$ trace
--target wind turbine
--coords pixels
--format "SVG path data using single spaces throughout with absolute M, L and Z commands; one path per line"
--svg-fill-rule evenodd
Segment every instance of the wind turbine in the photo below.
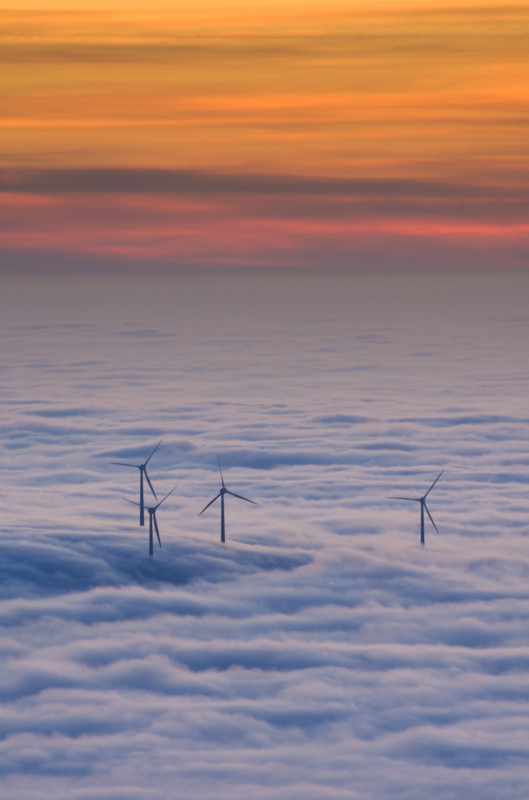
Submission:
M 144 476 L 156 500 L 157 497 L 156 493 L 148 476 L 146 467 L 150 460 L 161 444 L 163 440 L 160 440 L 144 463 L 140 465 L 120 462 L 110 462 L 113 464 L 136 468 L 140 469 L 140 503 L 136 504 L 140 506 L 140 525 L 144 527 L 144 487 L 143 480 Z
M 155 506 L 146 508 L 149 513 L 149 555 L 153 557 L 153 532 L 155 532 L 157 537 L 160 549 L 162 547 L 156 515 L 156 511 L 165 500 L 174 492 L 177 487 L 176 486 Z M 127 501 L 136 505 L 141 505 L 133 501 L 129 500 Z
M 425 509 L 433 526 L 439 535 L 439 532 L 435 523 L 426 504 L 426 498 L 433 488 L 445 470 L 441 471 L 424 496 L 418 498 L 394 496 L 388 499 L 398 499 L 419 502 L 421 506 L 421 545 L 425 545 L 424 518 L 424 513 Z
M 232 492 L 226 488 L 218 456 L 217 459 L 222 485 L 219 492 L 202 510 L 199 514 L 200 515 L 220 497 L 221 501 L 221 543 L 225 543 L 225 521 L 224 498 L 227 493 L 237 498 L 253 504 L 258 504 L 253 501 Z

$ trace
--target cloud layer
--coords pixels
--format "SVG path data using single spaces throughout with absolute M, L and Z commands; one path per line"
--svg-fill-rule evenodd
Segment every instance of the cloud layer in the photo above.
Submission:
M 77 283 L 8 281 L 2 299 L 2 478 L 3 507 L 0 614 L 3 627 L 0 733 L 0 784 L 5 800 L 111 800 L 177 797 L 198 800 L 250 797 L 264 800 L 459 799 L 463 793 L 489 800 L 526 800 L 529 735 L 527 699 L 529 577 L 527 492 L 529 483 L 525 300 L 527 287 L 522 276 L 441 282 L 409 279 L 380 282 L 336 276 L 269 279 L 206 275 L 200 280 Z M 110 461 L 141 461 L 162 435 L 165 441 L 148 466 L 157 492 L 177 488 L 158 513 L 163 549 L 147 557 L 147 531 L 137 525 L 137 474 Z M 220 454 L 228 487 L 259 502 L 257 507 L 228 498 L 226 546 L 219 544 L 219 509 L 214 505 L 200 518 L 197 513 L 219 490 L 215 454 Z M 428 500 L 441 535 L 428 526 L 425 549 L 418 544 L 418 507 L 386 499 L 389 494 L 420 496 L 443 467 L 445 473 Z

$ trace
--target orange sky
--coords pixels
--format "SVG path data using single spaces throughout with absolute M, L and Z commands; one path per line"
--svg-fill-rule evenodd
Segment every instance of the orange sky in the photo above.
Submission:
M 9 258 L 39 252 L 43 265 L 51 265 L 55 254 L 116 258 L 136 259 L 139 263 L 327 266 L 389 268 L 394 261 L 415 266 L 524 266 L 527 262 L 527 177 L 529 74 L 529 3 L 487 4 L 471 0 L 451 3 L 297 0 L 246 3 L 199 0 L 175 12 L 175 2 L 90 1 L 60 2 L 17 0 L 16 8 L 2 11 L 2 78 L 0 240 Z

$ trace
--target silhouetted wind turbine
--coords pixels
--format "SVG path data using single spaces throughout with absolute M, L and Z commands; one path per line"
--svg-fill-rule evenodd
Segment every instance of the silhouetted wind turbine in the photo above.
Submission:
M 199 514 L 200 515 L 220 497 L 221 499 L 221 543 L 225 543 L 225 520 L 224 497 L 227 493 L 237 498 L 253 504 L 257 504 L 253 501 L 232 492 L 226 488 L 218 456 L 217 459 L 222 485 L 218 495 L 215 496 L 204 508 Z
M 144 463 L 140 465 L 121 462 L 110 462 L 113 464 L 136 468 L 140 469 L 140 503 L 136 504 L 140 506 L 140 525 L 144 526 L 144 489 L 143 478 L 144 476 L 155 498 L 158 498 L 147 473 L 146 467 L 152 457 L 163 441 L 161 439 Z
M 388 499 L 398 499 L 402 500 L 415 501 L 421 503 L 421 545 L 425 545 L 424 520 L 424 510 L 427 513 L 433 526 L 439 535 L 439 532 L 435 523 L 426 504 L 426 498 L 433 488 L 445 470 L 441 471 L 424 496 L 418 498 L 394 496 Z
M 155 532 L 157 537 L 160 549 L 162 547 L 156 515 L 156 511 L 165 500 L 174 492 L 177 487 L 176 486 L 155 506 L 146 508 L 149 513 L 149 555 L 153 557 L 153 532 Z M 128 502 L 138 505 L 141 504 L 128 500 Z

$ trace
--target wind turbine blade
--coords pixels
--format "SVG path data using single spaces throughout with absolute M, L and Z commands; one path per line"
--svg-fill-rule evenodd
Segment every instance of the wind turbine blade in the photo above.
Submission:
M 202 510 L 199 514 L 200 515 L 210 506 L 221 496 L 220 492 L 216 497 L 213 498 Z
M 129 467 L 140 468 L 139 465 L 132 464 L 121 462 L 110 462 L 111 464 L 116 465 L 120 465 Z
M 161 501 L 157 504 L 156 509 L 174 492 L 177 487 L 176 485 Z
M 439 531 L 430 513 L 428 508 L 424 502 L 424 507 L 437 533 L 439 534 Z
M 253 504 L 257 504 L 256 502 L 237 494 L 229 490 L 226 490 L 227 493 L 235 497 L 245 501 Z
M 148 484 L 155 498 L 156 500 L 157 498 L 157 496 L 149 477 L 145 468 L 144 467 L 143 471 Z
M 423 497 L 424 500 L 433 488 L 443 473 L 444 471 L 445 470 L 441 471 L 431 486 Z
M 126 501 L 133 504 L 141 507 L 141 504 L 136 502 L 136 501 L 129 500 L 128 498 L 124 498 Z
M 147 459 L 143 466 L 146 467 L 146 466 L 154 454 L 160 446 L 163 440 L 160 440 L 151 453 Z
M 224 488 L 225 484 L 219 458 L 217 454 L 217 458 L 218 466 L 221 478 L 222 485 Z
M 158 541 L 160 549 L 162 547 L 161 542 L 158 525 L 155 513 L 153 515 L 153 519 L 155 531 Z
M 402 500 L 415 501 L 419 502 L 421 501 L 417 498 L 406 497 L 398 496 L 389 496 L 385 499 L 398 499 Z

